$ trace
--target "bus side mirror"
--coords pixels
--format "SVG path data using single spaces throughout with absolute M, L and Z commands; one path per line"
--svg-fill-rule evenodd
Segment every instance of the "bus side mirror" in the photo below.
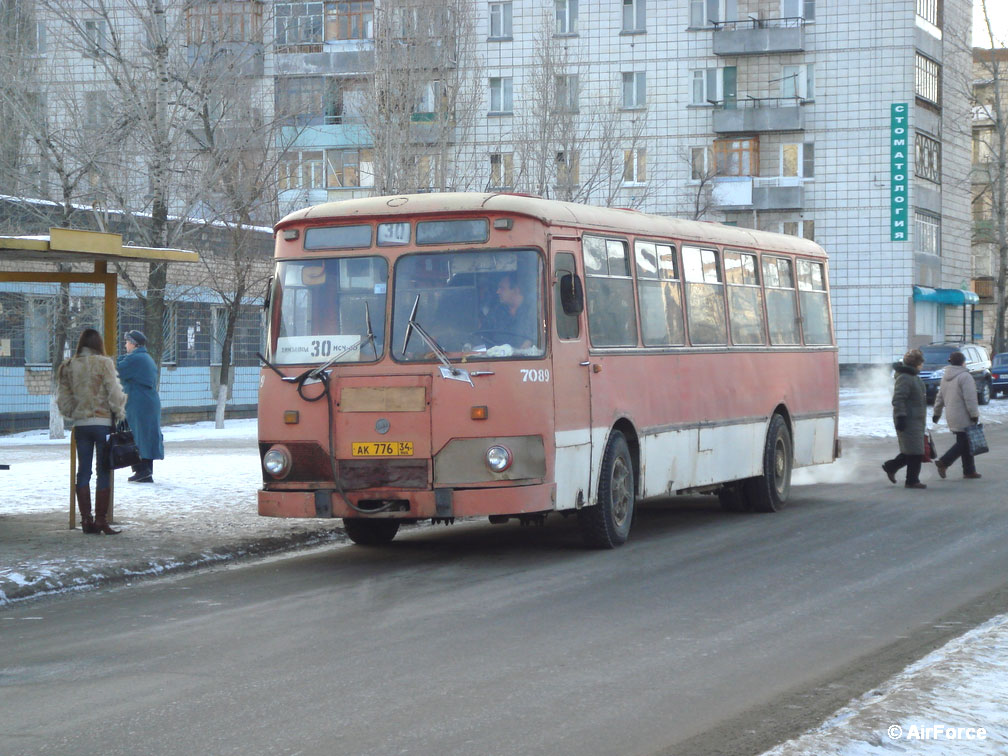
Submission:
M 559 282 L 560 288 L 560 298 L 562 307 L 565 314 L 570 315 L 575 315 L 581 313 L 584 309 L 584 293 L 581 281 L 575 273 L 564 273 L 561 277 Z

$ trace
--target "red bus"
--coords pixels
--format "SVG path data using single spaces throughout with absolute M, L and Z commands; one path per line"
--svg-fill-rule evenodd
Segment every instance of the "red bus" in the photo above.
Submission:
M 349 536 L 357 544 L 390 542 L 403 522 L 471 517 L 538 519 L 551 512 L 576 513 L 587 544 L 608 549 L 626 542 L 637 501 L 689 492 L 718 493 L 725 508 L 775 512 L 788 498 L 793 467 L 832 462 L 837 455 L 838 369 L 830 311 L 826 254 L 812 241 L 772 233 L 507 194 L 448 193 L 379 197 L 324 204 L 289 214 L 276 225 L 275 273 L 269 295 L 268 353 L 260 377 L 259 438 L 264 484 L 257 501 L 261 516 L 342 518 Z

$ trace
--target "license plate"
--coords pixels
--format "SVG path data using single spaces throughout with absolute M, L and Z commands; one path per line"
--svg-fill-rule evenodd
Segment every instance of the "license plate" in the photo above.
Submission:
M 380 457 L 403 456 L 413 456 L 413 442 L 352 442 L 352 456 L 375 456 Z

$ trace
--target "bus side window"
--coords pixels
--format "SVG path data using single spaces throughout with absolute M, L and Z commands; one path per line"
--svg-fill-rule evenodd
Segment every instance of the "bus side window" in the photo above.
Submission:
M 763 269 L 770 340 L 772 345 L 797 345 L 800 341 L 798 325 L 798 317 L 794 283 L 791 265 L 791 261 L 783 258 L 763 256 Z
M 561 299 L 560 281 L 563 276 L 568 273 L 576 276 L 575 260 L 573 254 L 565 252 L 556 254 L 554 274 L 554 317 L 557 336 L 561 339 L 576 339 L 580 336 L 579 317 L 577 313 L 567 314 L 564 309 Z
M 596 346 L 637 346 L 635 307 L 633 293 L 633 285 L 625 241 L 586 236 L 582 238 L 586 273 L 586 289 L 588 328 L 592 344 Z
M 758 267 L 755 254 L 725 250 L 724 264 L 728 298 L 730 330 L 733 343 L 737 345 L 761 345 L 765 343 L 762 289 L 760 287 Z
M 642 341 L 645 346 L 671 346 L 684 344 L 684 331 L 680 283 L 674 246 L 646 241 L 636 241 L 635 254 Z
M 799 259 L 797 264 L 799 299 L 801 307 L 804 336 L 805 343 L 809 345 L 828 345 L 832 343 L 829 324 L 830 324 L 828 299 L 825 280 L 824 267 L 822 263 Z
M 686 289 L 687 314 L 690 342 L 694 345 L 721 345 L 727 343 L 727 332 L 725 316 L 723 285 L 717 259 L 717 250 L 687 246 L 683 246 L 682 250 L 684 277 Z

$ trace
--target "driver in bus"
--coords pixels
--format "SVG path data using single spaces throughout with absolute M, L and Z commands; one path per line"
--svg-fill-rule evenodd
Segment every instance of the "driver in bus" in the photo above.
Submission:
M 499 279 L 496 293 L 499 301 L 490 311 L 485 329 L 497 343 L 510 343 L 517 348 L 527 348 L 533 346 L 536 341 L 536 324 L 537 316 L 534 297 L 526 297 L 518 283 L 516 274 L 512 272 L 503 274 Z

